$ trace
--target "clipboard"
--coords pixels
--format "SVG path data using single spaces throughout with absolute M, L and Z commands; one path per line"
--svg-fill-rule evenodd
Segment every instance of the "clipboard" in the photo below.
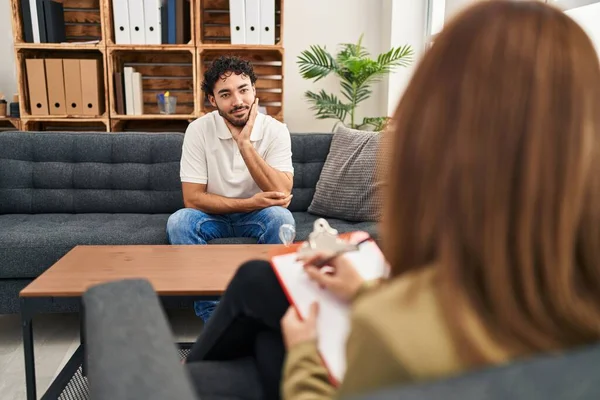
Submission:
M 299 253 L 322 250 L 332 252 L 338 251 L 337 247 L 359 242 L 365 242 L 357 249 L 345 252 L 345 256 L 352 262 L 365 280 L 383 278 L 389 276 L 389 267 L 381 251 L 374 240 L 363 241 L 370 236 L 367 232 L 357 231 L 338 235 L 336 230 L 330 228 L 325 219 L 320 219 L 315 222 L 314 229 L 306 242 L 298 243 L 285 247 L 279 247 L 270 252 L 269 257 L 276 276 L 291 305 L 295 308 L 301 319 L 305 319 L 309 313 L 310 305 L 315 301 L 319 303 L 319 314 L 317 320 L 318 349 L 324 365 L 328 371 L 330 380 L 334 386 L 339 386 L 344 376 L 346 368 L 346 342 L 350 329 L 350 319 L 351 305 L 341 300 L 309 279 L 304 270 L 301 262 L 296 261 Z M 322 233 L 325 226 L 326 233 Z

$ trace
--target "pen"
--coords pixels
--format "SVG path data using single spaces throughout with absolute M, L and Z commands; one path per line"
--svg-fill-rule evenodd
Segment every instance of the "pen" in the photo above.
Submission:
M 315 267 L 320 268 L 324 267 L 325 266 L 339 256 L 345 253 L 352 251 L 356 251 L 360 245 L 366 242 L 371 241 L 370 237 L 362 240 L 358 242 L 354 245 L 356 247 L 352 248 L 346 249 L 335 252 L 334 254 L 319 262 L 314 264 Z

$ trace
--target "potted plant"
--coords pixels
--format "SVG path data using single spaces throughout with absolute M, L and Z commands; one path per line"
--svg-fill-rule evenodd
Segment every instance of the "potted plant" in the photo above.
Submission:
M 346 43 L 340 45 L 340 50 L 335 56 L 328 52 L 325 47 L 314 45 L 302 52 L 297 61 L 302 77 L 306 79 L 312 79 L 316 82 L 332 73 L 340 78 L 340 88 L 344 101 L 335 95 L 322 90 L 318 92 L 306 91 L 305 96 L 312 105 L 311 109 L 316 111 L 316 119 L 335 119 L 353 129 L 365 129 L 369 127 L 376 131 L 381 131 L 389 118 L 384 116 L 366 117 L 360 123 L 356 121 L 356 109 L 359 104 L 370 97 L 372 93 L 371 85 L 396 68 L 408 66 L 412 60 L 413 54 L 412 48 L 408 45 L 390 49 L 389 51 L 378 55 L 376 59 L 372 59 L 369 53 L 362 45 L 362 34 L 356 44 Z M 346 123 L 348 116 L 350 120 Z

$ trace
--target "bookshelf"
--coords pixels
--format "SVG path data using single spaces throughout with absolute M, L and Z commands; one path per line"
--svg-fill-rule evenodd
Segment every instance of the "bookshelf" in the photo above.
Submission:
M 258 78 L 257 90 L 262 106 L 266 106 L 267 114 L 283 121 L 284 66 L 283 29 L 283 0 L 275 0 L 275 45 L 230 45 L 229 0 L 180 0 L 184 7 L 189 7 L 189 21 L 184 21 L 189 30 L 180 44 L 117 44 L 115 39 L 112 0 L 57 0 L 63 4 L 67 43 L 28 43 L 24 41 L 23 21 L 21 15 L 21 2 L 26 0 L 11 0 L 15 56 L 21 117 L 18 126 L 23 130 L 90 130 L 112 132 L 141 131 L 168 131 L 183 132 L 189 122 L 213 110 L 205 100 L 200 86 L 205 70 L 216 57 L 223 55 L 237 55 L 253 61 Z M 33 115 L 29 106 L 29 93 L 27 82 L 26 59 L 57 58 L 100 59 L 101 79 L 101 92 L 103 96 L 104 112 L 98 115 Z M 117 112 L 115 84 L 115 72 L 123 72 L 123 67 L 132 66 L 142 74 L 143 115 L 126 115 Z M 168 91 L 177 97 L 176 114 L 159 114 L 155 94 Z

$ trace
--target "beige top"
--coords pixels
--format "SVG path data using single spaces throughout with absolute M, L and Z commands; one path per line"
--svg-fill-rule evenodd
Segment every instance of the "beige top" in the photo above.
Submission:
M 436 379 L 460 373 L 468 369 L 459 358 L 435 294 L 435 269 L 429 268 L 394 280 L 360 297 L 353 305 L 350 335 L 347 342 L 347 371 L 339 390 L 330 383 L 327 373 L 320 360 L 315 342 L 301 343 L 289 351 L 285 364 L 282 391 L 284 400 L 317 399 L 328 399 L 367 392 L 388 386 Z M 499 347 L 485 332 L 480 323 L 470 314 L 467 324 L 472 337 L 485 352 L 484 356 L 492 364 L 499 364 L 512 358 L 506 350 Z

